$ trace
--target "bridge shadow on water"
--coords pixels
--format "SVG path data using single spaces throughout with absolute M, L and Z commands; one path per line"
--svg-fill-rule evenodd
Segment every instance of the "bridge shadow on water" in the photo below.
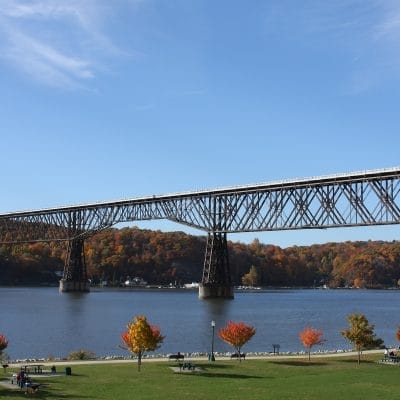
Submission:
M 221 321 L 225 321 L 228 317 L 233 304 L 232 299 L 209 299 L 201 301 L 204 308 L 205 312 L 204 316 L 208 320 L 203 322 L 208 324 L 210 320 Z

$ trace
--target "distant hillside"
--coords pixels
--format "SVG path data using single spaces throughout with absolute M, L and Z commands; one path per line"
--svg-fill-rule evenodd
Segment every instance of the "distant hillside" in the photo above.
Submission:
M 238 285 L 244 283 L 265 286 L 333 286 L 382 287 L 397 286 L 400 278 L 400 241 L 386 242 L 381 241 L 332 243 L 308 246 L 282 248 L 255 240 L 250 244 L 229 242 L 230 260 L 234 284 Z M 141 277 L 149 283 L 160 284 L 176 283 L 181 284 L 201 279 L 206 238 L 202 236 L 194 236 L 179 232 L 164 233 L 159 231 L 142 230 L 135 228 L 108 229 L 95 235 L 86 243 L 85 252 L 89 275 L 94 282 L 107 281 L 117 284 L 124 281 L 129 277 Z M 0 245 L 0 284 L 57 283 L 59 277 L 55 273 L 63 269 L 66 246 L 61 243 L 36 243 L 17 246 Z

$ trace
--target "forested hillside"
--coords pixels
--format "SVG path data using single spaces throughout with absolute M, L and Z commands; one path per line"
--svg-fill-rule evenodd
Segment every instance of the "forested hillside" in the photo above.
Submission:
M 384 287 L 397 286 L 400 278 L 400 242 L 357 242 L 329 243 L 321 245 L 282 248 L 255 240 L 250 244 L 229 241 L 230 261 L 234 283 L 268 286 L 319 286 L 324 284 L 334 287 L 352 286 L 361 287 Z M 204 236 L 193 236 L 180 232 L 165 233 L 158 231 L 142 230 L 135 228 L 108 229 L 97 234 L 87 241 L 85 249 L 86 261 L 90 278 L 95 282 L 106 280 L 117 284 L 129 277 L 140 277 L 152 284 L 186 283 L 200 280 L 201 276 L 206 239 Z M 0 245 L 0 285 L 56 283 L 59 279 L 56 273 L 63 270 L 66 247 L 64 243 L 36 243 L 17 246 Z

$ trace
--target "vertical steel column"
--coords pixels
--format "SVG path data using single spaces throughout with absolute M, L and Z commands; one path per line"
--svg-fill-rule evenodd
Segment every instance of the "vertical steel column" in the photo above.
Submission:
M 227 233 L 213 232 L 208 234 L 203 271 L 202 281 L 199 287 L 199 298 L 203 299 L 212 298 L 233 298 L 233 289 L 231 279 L 226 234 Z
M 87 277 L 87 273 L 84 252 L 84 236 L 79 234 L 83 232 L 81 220 L 82 220 L 80 212 L 79 211 L 70 214 L 68 218 L 68 224 L 69 236 L 68 247 L 64 267 L 63 278 L 60 280 L 59 287 L 60 292 L 90 292 L 90 284 Z
M 68 248 L 64 266 L 63 278 L 60 281 L 60 291 L 65 292 L 86 292 L 90 291 L 90 284 L 88 280 L 84 252 L 84 239 L 82 238 L 74 239 L 68 241 Z

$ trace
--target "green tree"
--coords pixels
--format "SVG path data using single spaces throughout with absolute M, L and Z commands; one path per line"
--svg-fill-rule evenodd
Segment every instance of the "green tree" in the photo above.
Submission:
M 341 331 L 342 335 L 355 346 L 358 354 L 358 364 L 360 364 L 362 350 L 374 348 L 381 346 L 383 343 L 383 339 L 377 338 L 374 332 L 374 325 L 369 324 L 369 320 L 362 314 L 353 313 L 355 314 L 349 314 L 347 318 L 349 325 L 349 329 Z

